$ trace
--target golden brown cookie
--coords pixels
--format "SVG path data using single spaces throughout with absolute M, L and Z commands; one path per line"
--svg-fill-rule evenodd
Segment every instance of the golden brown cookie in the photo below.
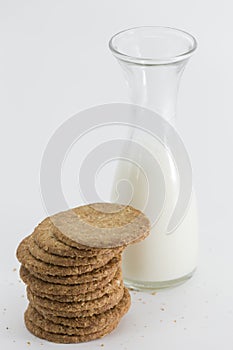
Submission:
M 117 326 L 119 322 L 115 322 L 107 326 L 98 332 L 93 333 L 85 335 L 67 335 L 55 333 L 48 332 L 37 326 L 32 322 L 28 319 L 27 315 L 24 316 L 25 324 L 28 330 L 34 335 L 42 339 L 44 339 L 51 342 L 58 343 L 66 344 L 75 343 L 85 342 L 100 338 L 108 334 L 114 330 Z
M 31 238 L 29 246 L 28 244 L 29 251 L 33 257 L 46 263 L 58 266 L 73 267 L 83 265 L 97 266 L 100 263 L 104 263 L 112 258 L 123 250 L 123 248 L 119 248 L 114 250 L 109 250 L 105 253 L 94 256 L 94 255 L 90 257 L 78 257 L 74 258 L 66 257 L 59 256 L 51 253 L 46 252 L 46 251 L 38 246 L 35 242 L 32 234 Z
M 71 317 L 90 316 L 96 313 L 100 313 L 105 311 L 111 308 L 117 304 L 122 298 L 124 293 L 124 288 L 122 283 L 121 285 L 117 287 L 115 291 L 111 293 L 107 293 L 96 299 L 86 301 L 74 302 L 65 302 L 51 301 L 50 299 L 39 297 L 34 294 L 30 291 L 29 287 L 27 287 L 27 295 L 28 299 L 34 307 L 39 306 L 51 313 L 58 316 Z
M 38 295 L 38 293 L 42 295 L 45 294 L 49 299 L 49 295 L 56 300 L 56 296 L 60 297 L 62 302 L 62 297 L 67 298 L 67 301 L 75 301 L 75 297 L 76 298 L 82 297 L 85 293 L 86 297 L 87 297 L 98 292 L 99 293 L 108 288 L 108 285 L 114 283 L 122 274 L 121 270 L 119 266 L 117 271 L 113 270 L 109 271 L 108 275 L 103 278 L 99 280 L 94 280 L 87 283 L 83 283 L 72 285 L 64 285 L 51 283 L 41 280 L 34 276 L 23 266 L 21 266 L 20 271 L 20 276 L 24 283 L 30 286 L 31 290 Z
M 114 308 L 106 312 L 107 315 L 105 317 L 100 314 L 99 316 L 100 322 L 92 322 L 91 320 L 89 325 L 84 327 L 83 326 L 79 327 L 63 326 L 65 325 L 55 323 L 45 318 L 40 314 L 29 304 L 28 308 L 25 314 L 26 317 L 35 325 L 48 332 L 55 333 L 70 335 L 84 335 L 92 333 L 97 332 L 106 327 L 107 325 L 120 320 L 128 310 L 130 303 L 130 299 L 128 299 L 125 304 L 121 302 L 117 304 Z M 91 319 L 93 317 L 88 317 Z
M 34 240 L 39 247 L 52 254 L 64 257 L 90 257 L 107 253 L 112 250 L 107 248 L 103 249 L 94 248 L 84 249 L 79 249 L 76 247 L 72 247 L 66 244 L 55 238 L 55 237 L 52 231 L 52 223 L 50 219 L 51 218 L 47 218 L 41 222 L 36 228 L 33 233 Z
M 96 308 L 91 310 L 84 310 L 81 312 L 74 312 L 70 311 L 70 312 L 58 310 L 54 310 L 43 307 L 37 304 L 33 298 L 29 300 L 34 308 L 41 314 L 46 318 L 48 318 L 47 315 L 57 316 L 61 317 L 70 318 L 84 317 L 83 318 L 90 316 L 99 314 L 104 312 L 114 307 L 120 300 L 116 299 L 118 298 L 113 298 L 106 303 L 106 304 L 101 307 Z M 117 296 L 120 298 L 120 295 Z M 104 299 L 107 300 L 107 298 Z M 31 296 L 30 294 L 29 297 Z
M 143 240 L 149 233 L 150 227 L 150 223 L 147 217 L 140 211 L 130 206 L 121 205 L 113 203 L 95 203 L 74 208 L 54 215 L 49 218 L 53 224 L 52 232 L 57 239 L 73 247 L 81 248 L 83 249 L 92 247 L 95 248 L 110 248 L 124 246 Z
M 33 324 L 48 332 L 69 335 L 86 335 L 100 331 L 108 325 L 117 321 L 119 322 L 120 318 L 119 317 L 112 320 L 108 320 L 105 325 L 94 325 L 87 327 L 70 327 L 57 324 L 54 323 L 46 319 L 41 315 L 29 304 L 29 305 L 25 313 L 25 317 L 29 319 Z
M 118 287 L 122 284 L 122 273 L 120 269 L 119 269 L 113 279 L 102 288 L 97 288 L 97 289 L 93 291 L 89 291 L 85 293 L 81 293 L 79 289 L 79 292 L 74 294 L 74 290 L 72 295 L 67 294 L 63 295 L 58 295 L 43 293 L 41 291 L 33 289 L 33 284 L 29 284 L 29 287 L 33 294 L 37 295 L 36 296 L 52 300 L 52 301 L 63 302 L 73 302 L 86 301 L 94 299 L 99 298 L 105 294 L 107 294 L 115 292 Z
M 58 266 L 46 263 L 42 261 L 35 258 L 29 251 L 29 246 L 34 238 L 32 236 L 28 236 L 21 242 L 17 250 L 17 257 L 20 262 L 30 271 L 37 273 L 41 275 L 58 276 L 62 277 L 71 275 L 77 275 L 86 273 L 103 266 L 107 263 L 112 259 L 112 255 L 102 255 L 102 259 L 97 261 L 94 266 L 90 264 L 88 265 L 83 265 L 70 267 L 62 266 Z
M 30 269 L 30 273 L 32 274 L 40 280 L 54 284 L 67 285 L 74 285 L 86 283 L 91 282 L 97 282 L 108 276 L 110 274 L 115 274 L 117 270 L 121 264 L 121 255 L 117 257 L 115 257 L 106 264 L 106 265 L 87 273 L 84 273 L 80 275 L 62 276 L 55 276 L 40 274 L 35 272 Z
M 102 313 L 93 315 L 85 317 L 75 317 L 71 318 L 63 317 L 56 316 L 51 313 L 45 312 L 43 315 L 46 319 L 54 323 L 61 325 L 68 326 L 73 328 L 80 327 L 87 327 L 95 325 L 104 326 L 109 320 L 111 321 L 115 319 L 121 318 L 128 310 L 130 306 L 131 302 L 129 291 L 125 287 L 124 294 L 121 300 L 112 308 Z M 36 307 L 40 312 L 41 308 Z

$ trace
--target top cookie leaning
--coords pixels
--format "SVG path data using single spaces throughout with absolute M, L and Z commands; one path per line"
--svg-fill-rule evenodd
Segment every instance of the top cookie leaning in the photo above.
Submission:
M 35 229 L 35 234 L 37 231 L 44 232 L 45 238 L 49 235 L 51 240 L 53 236 L 57 243 L 57 239 L 66 245 L 60 244 L 56 247 L 57 251 L 62 250 L 69 250 L 69 246 L 77 248 L 81 251 L 84 250 L 91 250 L 93 255 L 93 249 L 98 254 L 99 249 L 110 248 L 123 247 L 142 240 L 149 234 L 150 224 L 146 216 L 140 211 L 130 206 L 126 206 L 112 203 L 97 203 L 95 204 L 90 204 L 68 210 L 54 215 L 46 219 Z M 38 242 L 41 246 L 44 242 Z M 48 243 L 47 239 L 44 241 Z

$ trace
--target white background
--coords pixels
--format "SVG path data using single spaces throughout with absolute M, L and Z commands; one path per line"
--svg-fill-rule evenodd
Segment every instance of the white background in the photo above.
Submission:
M 133 301 L 131 309 L 114 333 L 100 340 L 85 344 L 66 346 L 70 349 L 99 349 L 102 343 L 105 349 L 190 349 L 233 349 L 233 292 L 232 271 L 233 261 L 232 248 L 233 242 L 232 233 L 233 167 L 232 163 L 233 137 L 232 97 L 233 85 L 232 62 L 233 58 L 232 39 L 233 26 L 231 1 L 142 0 L 94 1 L 65 0 L 15 1 L 0 0 L 0 116 L 1 120 L 0 137 L 1 166 L 0 177 L 1 223 L 2 243 L 0 249 L 0 331 L 1 347 L 6 349 L 55 349 L 64 347 L 36 339 L 23 326 L 23 312 L 26 306 L 24 286 L 18 280 L 18 263 L 15 257 L 15 249 L 21 239 L 32 231 L 36 224 L 46 216 L 40 196 L 39 172 L 42 155 L 48 141 L 58 126 L 78 111 L 98 104 L 127 101 L 127 90 L 119 68 L 108 49 L 108 40 L 115 32 L 129 27 L 143 25 L 163 25 L 181 28 L 194 34 L 198 38 L 199 48 L 185 70 L 180 89 L 178 108 L 178 127 L 191 156 L 200 211 L 200 251 L 199 268 L 192 280 L 178 288 L 155 295 L 132 293 Z

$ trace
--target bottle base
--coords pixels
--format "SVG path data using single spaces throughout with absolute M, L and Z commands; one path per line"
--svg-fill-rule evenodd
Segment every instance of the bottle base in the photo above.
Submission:
M 149 292 L 158 291 L 171 288 L 176 287 L 184 283 L 190 279 L 196 271 L 196 267 L 193 271 L 188 274 L 177 279 L 165 281 L 157 282 L 150 282 L 138 281 L 125 278 L 124 277 L 124 282 L 125 286 L 131 290 L 133 290 L 143 292 Z

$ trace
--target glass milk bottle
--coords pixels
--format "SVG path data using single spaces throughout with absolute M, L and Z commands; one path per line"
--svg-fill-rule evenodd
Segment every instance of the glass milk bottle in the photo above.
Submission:
M 179 193 L 179 177 L 177 173 L 176 164 L 165 146 L 148 135 L 140 135 L 140 131 L 130 136 L 139 140 L 156 158 L 163 172 L 166 193 L 163 210 L 157 220 L 152 226 L 151 233 L 147 239 L 128 248 L 125 252 L 123 258 L 123 265 L 124 281 L 127 286 L 136 290 L 157 290 L 178 285 L 189 279 L 193 274 L 197 266 L 198 244 L 198 223 L 195 192 L 192 190 L 188 207 L 183 218 L 171 234 L 167 233 L 168 225 L 174 210 Z M 180 79 L 186 65 L 197 46 L 195 38 L 186 32 L 176 29 L 164 27 L 139 27 L 123 31 L 113 36 L 109 44 L 110 49 L 119 62 L 125 76 L 131 99 L 131 103 L 152 110 L 175 127 L 175 115 L 177 95 Z M 161 194 L 156 195 L 150 203 L 150 207 L 143 210 L 143 206 L 146 199 L 146 182 L 134 166 L 121 162 L 117 167 L 113 189 L 112 201 L 115 201 L 115 186 L 120 179 L 128 179 L 134 190 L 131 200 L 129 204 L 148 213 L 156 209 L 156 202 Z M 152 175 L 154 186 L 159 179 L 155 171 Z M 164 139 L 166 144 L 166 128 L 164 128 Z

